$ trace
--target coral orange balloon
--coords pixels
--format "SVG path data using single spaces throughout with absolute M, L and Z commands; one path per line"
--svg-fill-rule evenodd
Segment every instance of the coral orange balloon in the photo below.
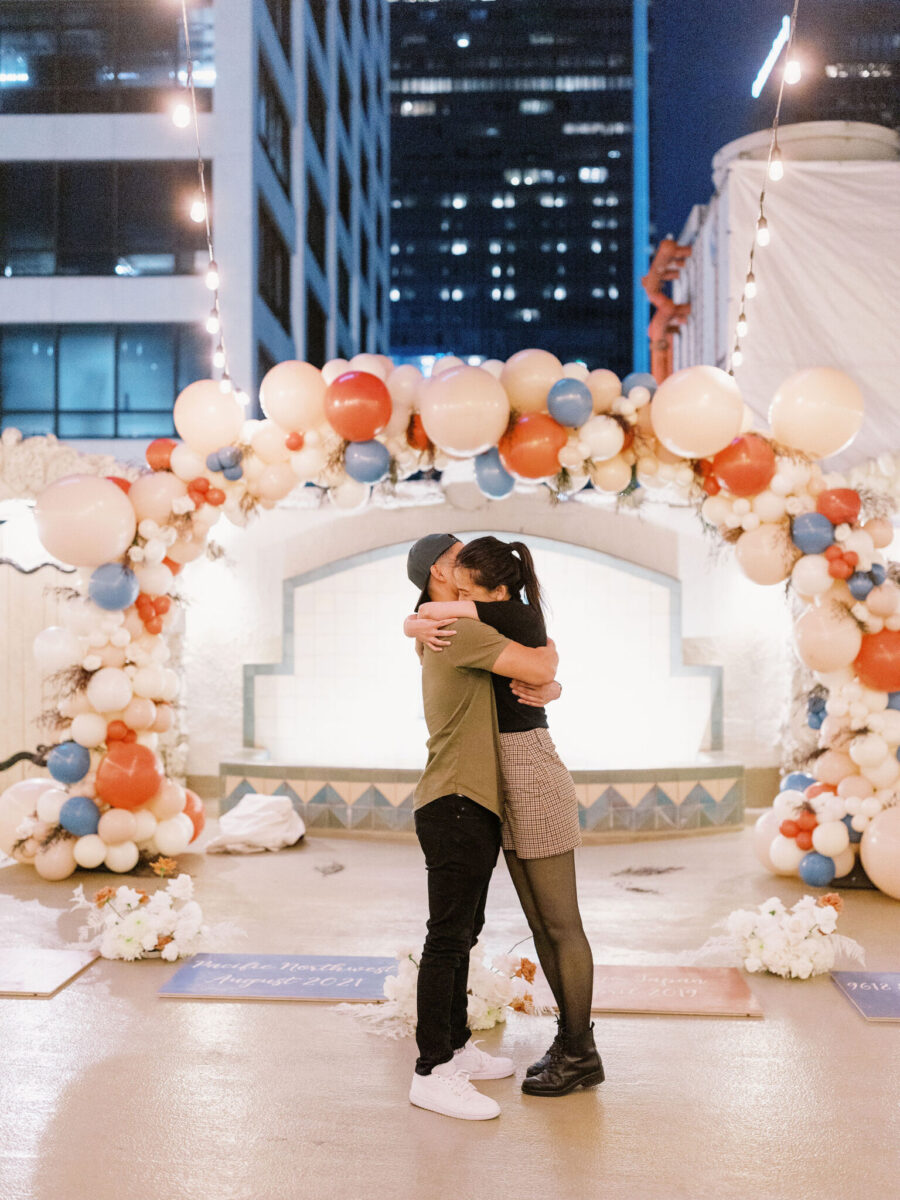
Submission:
M 859 516 L 861 505 L 861 499 L 859 494 L 856 490 L 848 488 L 825 489 L 817 498 L 817 511 L 828 518 L 835 525 L 846 523 L 853 524 Z
M 499 445 L 500 458 L 508 471 L 523 478 L 539 479 L 554 475 L 560 470 L 558 452 L 568 443 L 568 431 L 546 413 L 529 413 L 519 419 L 512 428 L 501 439 Z
M 756 435 L 748 434 L 734 439 L 731 444 L 716 454 L 713 460 L 713 472 L 720 485 L 726 488 L 734 495 L 740 497 L 753 496 L 765 489 L 776 473 L 776 461 L 774 451 L 764 439 Z
M 154 797 L 159 789 L 164 777 L 155 754 L 147 747 L 138 743 L 115 742 L 109 748 L 99 765 L 96 777 L 96 796 L 103 802 L 117 808 L 136 809 Z
M 324 403 L 326 417 L 334 430 L 342 438 L 349 441 L 367 441 L 373 439 L 388 423 L 392 410 L 391 396 L 384 382 L 376 376 L 366 372 L 350 371 L 343 374 L 333 381 L 326 391 Z
M 191 839 L 192 843 L 201 834 L 205 826 L 205 813 L 203 803 L 199 796 L 191 789 L 185 788 L 186 802 L 183 812 L 191 819 L 194 829 L 194 833 Z
M 172 453 L 178 443 L 171 438 L 158 438 L 151 442 L 146 449 L 146 460 L 153 471 L 169 470 L 170 466 Z
M 862 637 L 861 648 L 854 664 L 860 681 L 863 685 L 873 690 L 890 692 L 900 690 L 900 632 L 888 630 Z

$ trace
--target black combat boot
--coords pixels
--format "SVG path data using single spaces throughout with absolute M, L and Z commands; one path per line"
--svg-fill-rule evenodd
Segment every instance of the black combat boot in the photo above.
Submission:
M 542 1071 L 524 1079 L 521 1090 L 528 1095 L 553 1097 L 565 1095 L 579 1087 L 591 1087 L 603 1082 L 605 1077 L 601 1060 L 595 1045 L 592 1024 L 588 1030 L 576 1035 L 564 1034 L 560 1050 Z
M 562 1052 L 562 1046 L 565 1033 L 565 1026 L 562 1016 L 557 1016 L 557 1032 L 549 1048 L 542 1057 L 526 1069 L 526 1077 L 530 1077 L 543 1071 L 551 1062 L 556 1055 Z

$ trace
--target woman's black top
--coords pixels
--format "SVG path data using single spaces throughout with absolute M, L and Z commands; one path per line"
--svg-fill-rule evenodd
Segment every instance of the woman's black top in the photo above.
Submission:
M 545 646 L 547 639 L 545 626 L 541 616 L 535 609 L 519 600 L 512 600 L 491 602 L 475 601 L 480 622 L 490 626 L 509 639 L 527 647 Z M 492 678 L 497 708 L 499 733 L 518 732 L 549 727 L 545 709 L 521 704 L 511 690 L 509 678 L 494 674 Z

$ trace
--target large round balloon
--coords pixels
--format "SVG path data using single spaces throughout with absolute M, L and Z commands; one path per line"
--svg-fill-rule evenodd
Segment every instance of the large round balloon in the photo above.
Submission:
M 460 456 L 481 454 L 500 440 L 509 423 L 510 403 L 503 386 L 490 374 L 479 367 L 462 365 L 448 369 L 432 379 L 421 393 L 420 412 L 425 432 L 432 442 L 447 453 Z
M 137 743 L 119 743 L 111 745 L 98 766 L 95 785 L 98 798 L 103 802 L 118 808 L 135 809 L 152 799 L 159 790 L 163 777 L 156 755 L 147 747 Z
M 775 440 L 817 458 L 824 458 L 846 449 L 852 442 L 861 428 L 863 417 L 863 398 L 860 388 L 850 376 L 835 368 L 821 367 L 799 371 L 783 382 L 775 393 L 769 409 L 769 421 Z
M 493 446 L 475 458 L 475 470 L 476 482 L 482 493 L 490 498 L 499 499 L 506 497 L 513 491 L 515 484 L 513 476 L 506 470 L 501 462 L 498 449 Z
M 52 779 L 38 778 L 21 781 L 13 784 L 0 794 L 0 852 L 8 855 L 12 853 L 12 846 L 19 840 L 16 830 L 25 818 L 36 815 L 38 801 L 44 793 L 55 789 L 56 785 Z
M 35 511 L 35 520 L 39 539 L 50 554 L 64 562 L 81 567 L 93 567 L 121 558 L 133 541 L 136 528 L 135 512 L 129 499 L 116 484 L 102 477 L 86 475 L 69 475 L 52 483 L 38 495 Z
M 721 369 L 710 366 L 694 366 L 677 371 L 660 385 L 653 398 L 650 408 L 652 427 L 659 441 L 671 452 L 686 458 L 701 458 L 716 454 L 727 446 L 741 431 L 744 409 L 743 399 L 734 379 Z
M 172 516 L 172 505 L 175 500 L 183 499 L 187 494 L 187 485 L 174 474 L 167 472 L 157 472 L 141 476 L 133 483 L 129 497 L 138 521 L 149 519 L 162 526 L 169 522 Z
M 776 461 L 774 452 L 769 444 L 758 435 L 746 434 L 737 438 L 713 458 L 713 472 L 720 485 L 725 488 L 733 495 L 741 497 L 753 496 L 765 489 L 776 473 Z
M 778 833 L 782 818 L 780 814 L 773 808 L 769 808 L 757 819 L 753 831 L 753 848 L 757 858 L 763 867 L 774 874 L 775 868 L 770 856 L 771 844 Z
M 193 451 L 202 456 L 235 443 L 240 437 L 244 422 L 244 409 L 232 390 L 223 392 L 220 384 L 211 380 L 201 380 L 192 383 L 180 393 L 175 403 L 173 417 L 176 430 Z
M 851 617 L 834 612 L 828 607 L 810 607 L 800 615 L 794 626 L 795 645 L 801 661 L 812 670 L 823 672 L 835 671 L 852 663 L 859 653 L 863 639 L 859 627 Z
M 891 692 L 900 690 L 900 632 L 886 629 L 881 632 L 864 636 L 854 665 L 860 682 L 865 686 L 874 690 Z
M 285 430 L 306 432 L 319 426 L 324 420 L 324 402 L 327 385 L 320 370 L 308 363 L 289 359 L 272 367 L 265 375 L 260 386 L 260 402 L 264 413 Z
M 500 457 L 505 468 L 514 475 L 529 479 L 541 479 L 555 475 L 559 469 L 558 454 L 568 441 L 567 431 L 546 413 L 532 412 L 520 418 L 509 432 L 504 435 L 499 444 Z
M 349 441 L 367 441 L 373 439 L 385 426 L 390 419 L 392 408 L 391 396 L 384 382 L 376 376 L 366 372 L 350 371 L 341 375 L 327 388 L 324 399 L 324 411 L 329 424 L 340 437 Z
M 860 846 L 860 857 L 866 873 L 877 888 L 893 898 L 900 899 L 900 806 L 894 806 L 884 810 L 874 817 L 863 833 Z
M 763 585 L 773 585 L 783 582 L 790 574 L 799 552 L 791 543 L 784 529 L 780 525 L 765 524 L 743 533 L 737 543 L 735 550 L 736 559 L 744 574 L 753 582 Z
M 84 656 L 80 641 L 74 632 L 61 626 L 51 626 L 41 631 L 34 639 L 33 650 L 36 663 L 42 674 L 51 674 L 79 663 Z
M 516 353 L 509 358 L 502 369 L 500 380 L 509 399 L 510 408 L 519 413 L 537 413 L 546 409 L 548 394 L 555 383 L 563 377 L 563 367 L 561 361 L 550 352 L 538 349 L 526 349 Z

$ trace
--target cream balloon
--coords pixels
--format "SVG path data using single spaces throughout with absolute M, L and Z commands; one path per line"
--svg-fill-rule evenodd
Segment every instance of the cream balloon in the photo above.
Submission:
M 349 364 L 347 360 L 342 358 L 337 358 L 326 363 L 322 369 L 322 376 L 327 388 L 337 378 L 348 370 Z
M 77 839 L 73 848 L 73 856 L 77 865 L 85 869 L 92 870 L 103 864 L 108 848 L 103 839 L 96 834 L 88 834 Z
M 139 521 L 147 519 L 154 521 L 158 525 L 164 525 L 171 521 L 174 501 L 185 498 L 187 491 L 186 483 L 170 472 L 161 471 L 146 474 L 135 480 L 129 492 L 129 498 Z
M 414 403 L 423 378 L 418 368 L 411 364 L 405 364 L 396 368 L 391 372 L 386 381 L 387 387 L 392 399 L 394 406 L 411 407 Z
M 865 871 L 876 887 L 886 894 L 900 900 L 900 806 L 892 806 L 875 815 L 865 828 L 860 845 L 860 858 Z
M 202 556 L 206 548 L 206 535 L 204 531 L 200 536 L 184 537 L 178 538 L 168 549 L 168 556 L 173 563 L 185 564 L 194 561 Z M 168 567 L 162 566 L 162 571 L 168 571 Z M 142 587 L 142 591 L 147 589 Z
M 864 405 L 861 389 L 850 376 L 834 368 L 820 367 L 799 371 L 783 382 L 775 393 L 769 409 L 769 421 L 775 440 L 817 458 L 824 458 L 846 449 L 852 442 L 862 426 Z
M 760 585 L 773 585 L 783 582 L 791 573 L 791 569 L 799 553 L 790 541 L 786 531 L 780 526 L 766 524 L 742 533 L 734 549 L 736 561 L 747 578 Z
M 900 589 L 892 580 L 886 580 L 883 584 L 872 589 L 868 594 L 865 601 L 866 606 L 873 615 L 884 617 L 891 616 L 900 605 Z
M 374 375 L 385 382 L 389 371 L 383 356 L 367 352 L 362 352 L 355 355 L 348 361 L 347 371 L 359 371 Z
M 583 362 L 577 361 L 574 361 L 563 364 L 563 377 L 568 378 L 573 378 L 583 382 L 587 381 L 590 373 L 588 368 Z
M 820 824 L 812 831 L 813 850 L 827 857 L 835 858 L 846 850 L 850 844 L 849 831 L 841 819 Z
M 117 485 L 102 476 L 84 475 L 63 476 L 42 490 L 38 496 L 34 512 L 37 533 L 45 549 L 58 560 L 80 567 L 95 567 L 121 558 L 134 539 L 136 528 L 135 514 L 128 498 Z
M 751 500 L 752 510 L 759 516 L 761 521 L 768 522 L 775 522 L 781 520 L 786 514 L 786 502 L 784 497 L 777 495 L 767 488 Z
M 608 461 L 618 455 L 624 446 L 625 436 L 622 426 L 610 416 L 595 415 L 579 428 L 576 437 L 588 447 L 589 457 L 596 462 Z
M 854 845 L 849 845 L 846 849 L 839 854 L 833 857 L 835 872 L 835 879 L 839 880 L 844 878 L 852 872 L 856 864 L 856 855 Z
M 807 852 L 798 847 L 794 839 L 788 839 L 779 833 L 774 838 L 769 849 L 769 858 L 775 873 L 781 875 L 795 875 L 801 861 Z
M 370 492 L 369 486 L 347 477 L 341 482 L 331 487 L 328 492 L 329 501 L 342 511 L 347 513 L 359 510 L 368 503 Z
M 261 499 L 277 501 L 285 497 L 297 486 L 298 478 L 290 462 L 270 463 L 262 472 L 254 485 L 254 491 Z
M 753 831 L 753 849 L 758 860 L 765 869 L 774 873 L 775 869 L 772 863 L 769 852 L 774 838 L 779 834 L 779 830 L 782 819 L 781 814 L 773 809 L 768 809 L 756 820 Z
M 632 468 L 620 455 L 592 465 L 589 472 L 592 485 L 596 488 L 607 493 L 620 493 L 630 485 L 632 477 Z
M 457 356 L 451 355 L 443 355 L 433 364 L 431 372 L 431 378 L 435 378 L 456 367 L 464 365 L 463 360 Z
M 255 454 L 266 464 L 283 463 L 288 461 L 291 453 L 286 444 L 286 436 L 285 429 L 281 427 L 272 420 L 264 420 L 256 427 L 251 440 L 251 445 Z
M 864 524 L 863 529 L 871 538 L 876 549 L 884 549 L 891 545 L 894 534 L 893 526 L 887 518 L 872 518 Z
M 132 729 L 139 732 L 151 728 L 156 720 L 157 710 L 153 702 L 146 698 L 135 696 L 126 707 L 122 715 L 123 721 Z
M 60 881 L 72 875 L 77 867 L 74 852 L 75 839 L 67 837 L 56 840 L 45 849 L 41 850 L 35 855 L 34 862 L 35 871 L 43 878 L 49 881 Z
M 829 572 L 829 562 L 824 555 L 803 555 L 797 560 L 791 573 L 792 583 L 797 591 L 804 596 L 815 596 L 827 592 L 833 583 L 833 579 Z
M 123 874 L 131 871 L 137 865 L 140 855 L 137 845 L 132 841 L 126 841 L 108 847 L 106 853 L 104 861 L 107 868 L 115 873 Z
M 285 430 L 305 432 L 316 427 L 324 421 L 324 399 L 328 384 L 321 371 L 309 363 L 289 359 L 272 367 L 264 376 L 260 388 L 260 402 L 264 413 Z
M 60 812 L 68 797 L 67 793 L 62 788 L 54 787 L 42 793 L 38 799 L 36 811 L 37 818 L 52 825 L 56 825 L 59 821 Z
M 188 482 L 199 477 L 207 477 L 211 474 L 207 469 L 205 459 L 184 443 L 180 443 L 173 449 L 170 460 L 170 471 L 183 481 Z
M 157 818 L 148 808 L 143 807 L 132 812 L 136 823 L 134 839 L 137 843 L 142 843 L 152 837 L 157 825 Z
M 798 655 L 806 666 L 815 671 L 830 672 L 851 664 L 858 654 L 862 643 L 862 634 L 854 620 L 848 616 L 842 616 L 824 607 L 810 607 L 794 623 L 794 637 Z
M 831 785 L 840 785 L 843 779 L 857 774 L 857 767 L 845 752 L 834 750 L 827 750 L 816 759 L 811 768 L 811 773 L 819 782 Z
M 132 682 L 123 670 L 115 668 L 102 668 L 93 674 L 86 688 L 87 699 L 97 713 L 105 714 L 124 709 L 131 699 L 133 693 Z
M 510 402 L 502 384 L 479 367 L 461 365 L 452 368 L 432 379 L 421 399 L 421 418 L 426 433 L 430 440 L 447 453 L 460 456 L 480 454 L 497 443 L 509 424 Z
M 174 582 L 174 576 L 165 564 L 150 565 L 142 564 L 135 564 L 133 568 L 142 592 L 152 596 L 164 595 L 172 589 Z
M 189 845 L 193 828 L 189 834 L 186 830 L 179 815 L 159 822 L 153 835 L 154 840 L 161 854 L 166 855 L 177 855 L 183 853 Z
M 590 372 L 585 381 L 592 397 L 594 413 L 605 413 L 610 412 L 614 403 L 621 394 L 621 381 L 615 373 L 607 369 L 597 369 Z
M 175 427 L 182 439 L 199 455 L 205 456 L 212 452 L 233 444 L 239 439 L 245 419 L 243 407 L 233 391 L 223 392 L 219 383 L 211 380 L 201 380 L 190 384 L 180 393 L 176 400 L 173 413 Z
M 156 663 L 140 668 L 136 671 L 131 682 L 134 693 L 139 697 L 151 699 L 161 696 L 165 686 L 165 678 L 164 669 Z
M 495 378 L 500 379 L 505 364 L 500 359 L 488 359 L 480 364 L 481 368 L 489 373 Z
M 650 417 L 655 434 L 664 447 L 673 453 L 686 458 L 701 458 L 716 454 L 730 444 L 740 431 L 744 406 L 740 391 L 734 379 L 720 368 L 709 366 L 694 366 L 677 371 L 660 385 L 650 405 Z
M 34 658 L 40 672 L 46 676 L 78 664 L 83 656 L 82 645 L 77 636 L 72 630 L 59 626 L 49 626 L 36 635 L 33 644 Z
M 319 474 L 326 465 L 327 457 L 324 451 L 318 446 L 305 447 L 291 454 L 290 459 L 290 466 L 297 480 L 301 482 L 311 481 Z M 262 474 L 262 470 L 257 477 L 258 479 Z
M 536 349 L 525 349 L 511 356 L 504 365 L 500 380 L 508 396 L 510 408 L 519 413 L 539 412 L 546 410 L 549 391 L 563 376 L 563 365 L 556 356 L 547 351 Z
M 100 816 L 97 832 L 100 838 L 109 846 L 119 844 L 136 839 L 137 823 L 135 816 L 128 810 L 121 808 L 111 808 Z

